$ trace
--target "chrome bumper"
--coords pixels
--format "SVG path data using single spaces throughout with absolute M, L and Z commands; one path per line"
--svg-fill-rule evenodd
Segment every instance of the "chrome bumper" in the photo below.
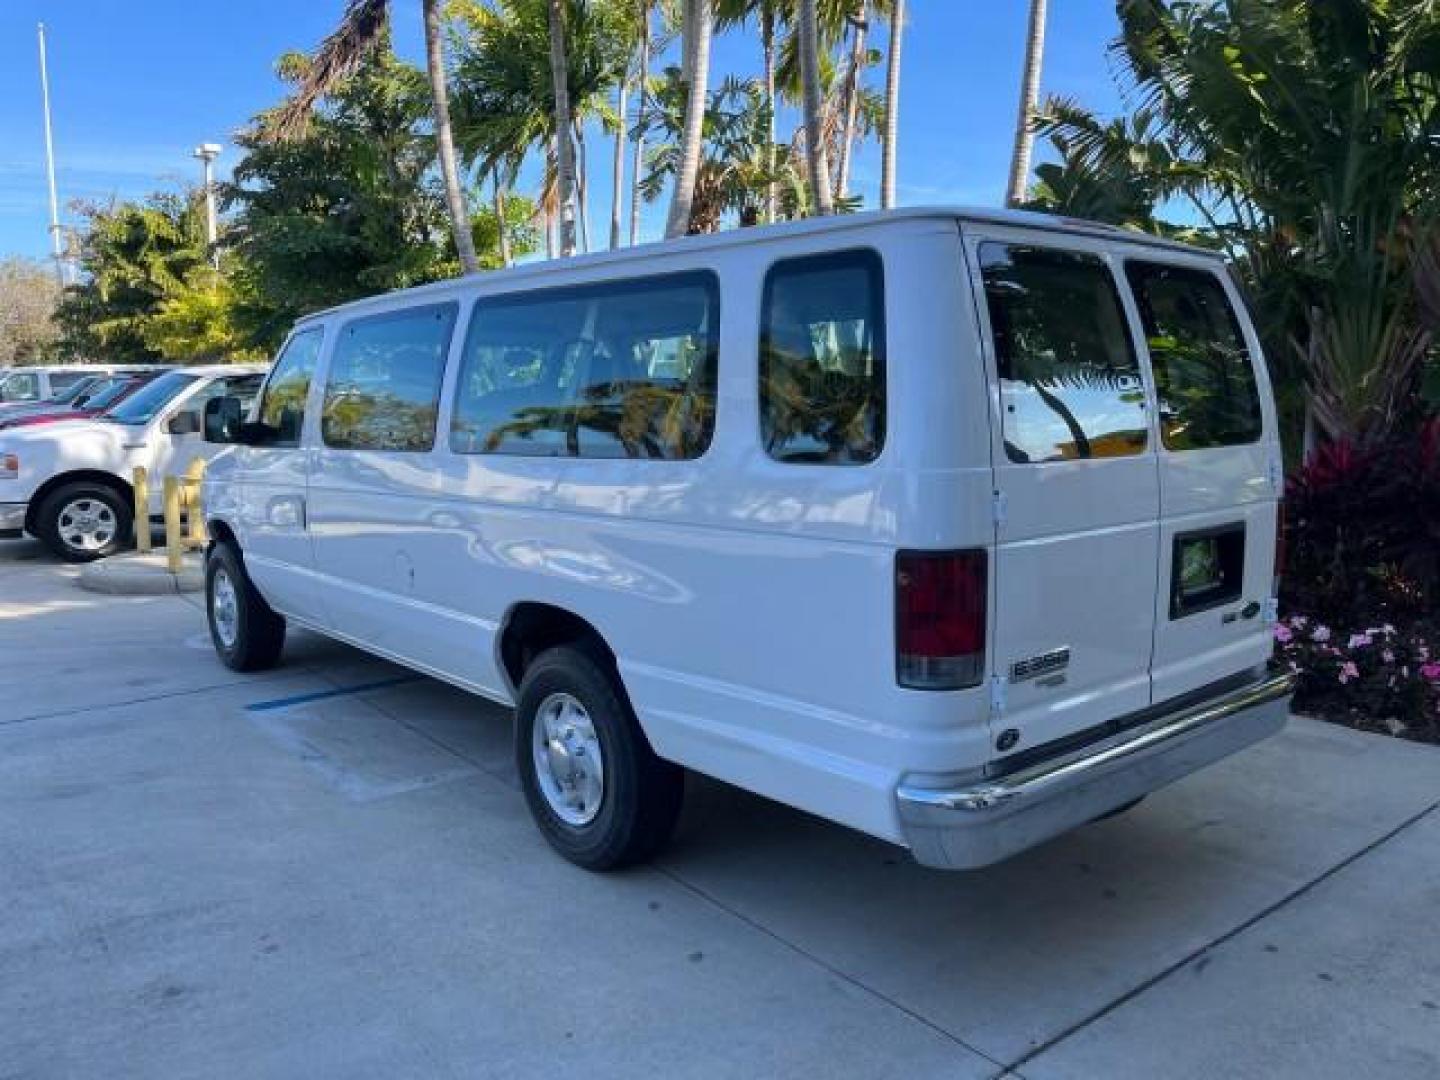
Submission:
M 0 538 L 11 538 L 19 536 L 23 530 L 25 523 L 27 503 L 0 503 Z
M 926 866 L 953 869 L 977 868 L 994 863 L 1085 823 L 1279 731 L 1286 719 L 1295 677 L 1287 673 L 1267 676 L 1242 688 L 1151 721 L 1147 725 L 1071 755 L 1035 765 L 1000 779 L 948 784 L 902 783 L 896 793 L 902 830 L 916 860 Z

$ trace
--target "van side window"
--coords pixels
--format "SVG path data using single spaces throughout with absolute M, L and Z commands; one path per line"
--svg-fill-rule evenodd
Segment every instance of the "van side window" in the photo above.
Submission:
M 299 445 L 310 386 L 316 368 L 324 329 L 316 327 L 294 334 L 277 360 L 263 391 L 257 419 L 267 428 L 266 447 L 294 447 Z
M 760 405 L 762 438 L 767 454 L 783 462 L 817 464 L 864 464 L 877 458 L 884 444 L 886 408 L 886 361 L 882 262 L 875 252 L 858 250 L 778 261 L 768 272 L 764 286 L 760 334 Z
M 1209 272 L 1194 268 L 1135 261 L 1127 263 L 1126 272 L 1141 315 L 1155 377 L 1160 411 L 1162 441 L 1167 449 L 1176 451 L 1246 444 L 1259 440 L 1262 430 L 1260 402 L 1250 356 L 1236 316 L 1219 281 Z
M 998 368 L 1005 449 L 1011 461 L 1029 463 L 1142 454 L 1148 441 L 1142 378 L 1115 284 L 1104 261 L 1092 255 L 1046 248 L 987 243 L 980 246 L 979 254 Z
M 322 433 L 325 444 L 331 448 L 424 453 L 433 447 L 441 385 L 451 335 L 459 305 L 448 303 L 408 309 L 354 320 L 341 328 L 331 360 L 322 409 Z
M 718 283 L 709 271 L 480 299 L 476 305 L 467 336 L 449 441 L 454 452 L 596 458 L 694 459 L 708 448 L 714 430 L 719 308 Z

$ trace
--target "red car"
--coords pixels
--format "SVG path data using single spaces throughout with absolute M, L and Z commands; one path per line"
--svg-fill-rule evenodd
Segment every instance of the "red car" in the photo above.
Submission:
M 96 379 L 71 401 L 42 403 L 8 415 L 0 416 L 0 430 L 66 420 L 91 418 L 105 412 L 154 378 L 158 372 L 157 373 L 117 374 Z

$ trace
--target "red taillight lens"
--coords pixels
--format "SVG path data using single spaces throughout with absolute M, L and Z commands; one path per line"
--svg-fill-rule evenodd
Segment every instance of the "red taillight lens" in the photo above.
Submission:
M 977 686 L 983 679 L 986 627 L 987 555 L 983 548 L 952 552 L 901 551 L 896 557 L 897 679 L 901 686 L 920 689 L 956 689 Z

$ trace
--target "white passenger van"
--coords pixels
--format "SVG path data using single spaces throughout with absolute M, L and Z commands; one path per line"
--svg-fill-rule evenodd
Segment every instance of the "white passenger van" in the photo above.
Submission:
M 1090 223 L 1011 213 L 908 209 L 751 229 L 473 276 L 366 300 L 301 320 L 248 417 L 224 398 L 207 407 L 207 438 L 238 444 L 215 459 L 206 478 L 209 627 L 222 661 L 242 671 L 276 662 L 287 624 L 303 625 L 515 708 L 515 756 L 529 805 L 547 840 L 581 866 L 604 869 L 649 856 L 670 834 L 688 768 L 908 847 L 924 865 L 981 867 L 1135 802 L 1151 791 L 1275 732 L 1284 722 L 1290 678 L 1268 673 L 1281 461 L 1274 408 L 1256 336 L 1223 264 L 1213 254 Z

